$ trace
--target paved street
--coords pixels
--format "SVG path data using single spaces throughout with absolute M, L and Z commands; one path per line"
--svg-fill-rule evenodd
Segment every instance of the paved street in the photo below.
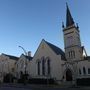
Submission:
M 17 84 L 18 85 L 14 84 L 2 84 L 4 85 L 0 85 L 0 90 L 68 90 L 66 89 L 71 90 L 90 90 L 90 87 L 67 87 L 65 86 L 66 87 L 56 86 L 50 85 L 52 86 L 42 85 L 29 85 Z
M 1 87 L 0 90 L 31 90 L 33 89 L 28 89 L 22 88 L 10 87 Z

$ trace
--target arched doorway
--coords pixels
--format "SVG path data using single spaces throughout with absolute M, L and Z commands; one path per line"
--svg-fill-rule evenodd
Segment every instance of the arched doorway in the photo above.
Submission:
M 72 81 L 72 73 L 70 69 L 67 69 L 66 74 L 66 81 Z

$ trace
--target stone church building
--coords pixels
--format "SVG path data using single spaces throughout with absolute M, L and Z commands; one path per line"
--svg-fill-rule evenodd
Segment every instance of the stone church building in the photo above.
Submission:
M 64 51 L 58 47 L 51 43 L 43 39 L 42 40 L 33 57 L 32 59 L 30 51 L 28 56 L 23 55 L 23 54 L 18 58 L 3 54 L 0 57 L 0 67 L 2 66 L 2 68 L 0 70 L 0 75 L 1 81 L 3 75 L 9 72 L 10 73 L 12 72 L 15 76 L 15 77 L 19 78 L 20 76 L 20 72 L 24 73 L 26 69 L 26 71 L 29 75 L 29 80 L 30 78 L 45 79 L 52 79 L 56 81 L 54 82 L 61 83 L 65 83 L 72 82 L 73 84 L 77 82 L 75 81 L 78 79 L 89 79 L 90 81 L 90 56 L 87 56 L 86 50 L 85 50 L 84 46 L 81 45 L 80 32 L 78 25 L 76 25 L 69 9 L 68 5 L 66 5 L 66 24 L 65 26 L 62 22 L 62 30 L 64 38 Z M 25 62 L 27 64 L 27 68 L 25 64 Z M 5 64 L 6 62 L 7 65 L 2 65 Z M 6 68 L 7 66 L 7 70 Z M 13 67 L 14 66 L 16 67 Z
M 64 26 L 63 22 L 62 25 L 62 29 L 64 37 L 64 47 L 65 51 L 62 50 L 58 47 L 53 44 L 50 44 L 52 43 L 46 41 L 43 39 L 40 44 L 36 52 L 28 66 L 29 66 L 28 68 L 28 72 L 30 75 L 30 77 L 35 78 L 48 78 L 46 79 L 51 78 L 55 80 L 55 81 L 59 83 L 64 82 L 68 82 L 73 81 L 71 82 L 75 83 L 76 79 L 85 78 L 90 78 L 90 56 L 87 56 L 87 54 L 85 50 L 84 46 L 81 45 L 80 32 L 78 25 L 76 25 L 72 16 L 69 9 L 68 5 L 66 5 L 66 25 Z

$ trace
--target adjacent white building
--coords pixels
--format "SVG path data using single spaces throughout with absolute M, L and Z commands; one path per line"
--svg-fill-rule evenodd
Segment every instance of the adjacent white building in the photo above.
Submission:
M 6 74 L 10 73 L 14 75 L 15 75 L 16 71 L 15 66 L 16 68 L 16 62 L 17 62 L 19 58 L 15 56 L 5 54 L 1 54 L 0 57 L 0 81 L 3 81 L 3 79 Z
M 30 63 L 32 59 L 31 54 L 29 51 L 27 56 L 23 54 L 21 55 L 16 63 L 16 76 L 19 80 L 21 72 L 23 74 L 27 73 L 28 74 L 29 73 L 28 66 L 29 68 L 29 63 Z

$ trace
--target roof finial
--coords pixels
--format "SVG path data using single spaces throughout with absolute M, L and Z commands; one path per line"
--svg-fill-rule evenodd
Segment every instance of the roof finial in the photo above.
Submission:
M 62 28 L 64 28 L 64 22 L 62 22 Z
M 70 12 L 67 2 L 66 3 L 66 9 L 67 7 L 66 14 L 66 27 L 70 26 L 74 24 L 74 21 Z
M 79 28 L 78 23 L 76 23 L 77 27 L 78 30 Z

